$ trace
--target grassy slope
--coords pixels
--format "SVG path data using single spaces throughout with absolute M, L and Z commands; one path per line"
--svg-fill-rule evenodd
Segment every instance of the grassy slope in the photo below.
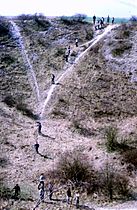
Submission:
M 40 139 L 42 152 L 50 154 L 54 154 L 56 158 L 66 149 L 74 150 L 73 148 L 78 149 L 88 154 L 90 158 L 99 156 L 99 160 L 94 160 L 96 164 L 102 165 L 105 152 L 104 146 L 98 147 L 98 143 L 101 144 L 105 140 L 101 132 L 104 127 L 112 122 L 117 125 L 122 130 L 131 120 L 133 124 L 128 126 L 128 136 L 132 132 L 135 136 L 136 112 L 136 84 L 131 83 L 129 75 L 116 69 L 112 71 L 111 66 L 107 64 L 103 48 L 110 48 L 105 38 L 92 49 L 76 67 L 73 72 L 66 77 L 62 82 L 62 86 L 59 86 L 55 92 L 54 97 L 50 102 L 48 107 L 52 106 L 48 111 L 47 107 L 44 113 L 49 114 L 50 119 L 44 122 L 43 130 L 57 139 L 54 143 L 47 137 L 45 142 L 41 136 Z M 28 186 L 33 192 L 36 185 L 36 180 L 40 173 L 43 172 L 43 166 L 46 172 L 54 163 L 50 160 L 43 160 L 42 158 L 34 157 L 34 153 L 32 147 L 36 138 L 37 140 L 36 129 L 33 121 L 23 115 L 13 108 L 8 108 L 2 101 L 1 105 L 2 143 L 1 148 L 3 152 L 3 157 L 7 162 L 2 169 L 2 177 L 6 171 L 7 177 L 3 178 L 8 181 L 9 186 L 13 186 L 14 183 L 19 182 L 23 188 Z M 39 82 L 42 97 L 42 101 L 45 96 L 43 91 L 47 91 L 50 85 L 50 74 L 54 72 L 57 76 L 64 67 L 64 61 L 63 54 L 68 44 L 73 45 L 76 37 L 79 35 L 81 44 L 87 41 L 87 30 L 90 30 L 91 26 L 87 24 L 74 26 L 68 26 L 56 21 L 51 23 L 49 30 L 44 31 L 35 27 L 33 20 L 31 23 L 27 22 L 23 23 L 16 21 L 22 28 L 21 32 L 24 38 L 27 50 Z M 14 97 L 25 89 L 25 93 L 21 99 L 34 110 L 35 104 L 34 96 L 28 82 L 26 71 L 20 72 L 21 68 L 24 64 L 17 48 L 11 47 L 9 54 L 19 61 L 18 65 L 14 68 L 9 64 L 3 63 L 8 71 L 13 70 L 8 74 L 7 79 L 2 80 L 5 85 L 1 85 L 1 90 L 3 87 L 3 97 L 8 93 L 12 93 Z M 10 89 L 7 80 L 10 82 L 13 75 L 22 75 L 17 77 Z M 87 136 L 80 132 L 77 126 L 77 122 L 80 123 Z M 118 165 L 118 155 L 115 162 L 116 168 Z M 93 146 L 92 155 L 88 149 Z M 109 154 L 109 158 L 113 161 L 113 155 Z M 126 129 L 122 132 L 125 136 Z M 30 209 L 33 205 L 30 202 Z M 16 206 L 24 204 L 16 204 Z M 23 206 L 27 206 L 26 202 Z M 128 42 L 129 37 L 126 38 Z M 62 49 L 60 54 L 60 49 Z M 55 204 L 55 209 L 57 208 Z

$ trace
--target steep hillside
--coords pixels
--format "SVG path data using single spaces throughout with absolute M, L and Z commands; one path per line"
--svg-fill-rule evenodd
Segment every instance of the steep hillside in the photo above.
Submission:
M 37 185 L 40 174 L 43 173 L 46 177 L 45 182 L 47 186 L 51 179 L 54 183 L 55 187 L 54 200 L 50 202 L 46 195 L 46 202 L 41 204 L 37 209 L 75 209 L 74 200 L 70 206 L 65 201 L 67 186 L 71 186 L 74 177 L 64 179 L 64 167 L 62 173 L 58 170 L 62 167 L 60 161 L 67 160 L 66 157 L 70 158 L 70 167 L 73 162 L 73 154 L 74 158 L 78 156 L 82 162 L 76 174 L 80 171 L 84 164 L 88 169 L 83 168 L 82 174 L 86 174 L 86 169 L 88 175 L 83 177 L 78 184 L 78 187 L 74 181 L 73 195 L 78 188 L 80 195 L 80 209 L 101 209 L 101 206 L 108 204 L 108 198 L 111 194 L 109 190 L 113 189 L 113 193 L 114 199 L 133 198 L 136 194 L 136 169 L 137 165 L 136 148 L 137 140 L 136 142 L 137 131 L 136 126 L 137 120 L 136 116 L 137 112 L 136 78 L 136 43 L 137 29 L 136 25 L 129 24 L 117 26 L 110 26 L 100 31 L 94 31 L 92 24 L 84 22 L 67 22 L 58 18 L 54 19 L 49 19 L 42 17 L 33 16 L 30 18 L 26 17 L 22 17 L 10 20 L 1 20 L 4 25 L 4 29 L 0 28 L 3 32 L 0 36 L 1 41 L 0 56 L 1 61 L 0 68 L 1 80 L 0 84 L 1 96 L 0 100 L 1 144 L 1 154 L 0 164 L 1 172 L 0 177 L 1 203 L 0 209 L 17 209 L 21 210 L 32 209 L 36 205 L 38 198 L 38 192 Z M 13 199 L 12 193 L 7 191 L 13 188 L 17 182 L 21 188 L 21 199 L 17 200 Z M 64 54 L 68 46 L 70 46 L 71 52 L 69 58 L 69 62 L 65 62 Z M 42 135 L 38 134 L 36 122 L 39 120 L 42 125 Z M 39 150 L 39 155 L 35 153 L 34 145 L 37 141 L 40 145 Z M 56 85 L 51 85 L 51 74 L 55 75 Z M 75 47 L 75 39 L 79 38 L 79 47 Z M 110 179 L 112 187 L 108 184 Z M 125 187 L 122 190 L 123 182 Z M 105 209 L 111 209 L 109 206 Z

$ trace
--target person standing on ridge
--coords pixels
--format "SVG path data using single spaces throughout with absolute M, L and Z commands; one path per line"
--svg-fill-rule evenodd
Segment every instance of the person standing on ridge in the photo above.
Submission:
M 96 16 L 94 14 L 93 19 L 93 24 L 95 25 L 96 20 Z
M 102 17 L 103 25 L 104 23 L 105 19 L 106 18 Z
M 107 21 L 108 25 L 109 24 L 110 18 L 108 14 Z
M 114 24 L 114 16 L 112 19 L 112 24 Z

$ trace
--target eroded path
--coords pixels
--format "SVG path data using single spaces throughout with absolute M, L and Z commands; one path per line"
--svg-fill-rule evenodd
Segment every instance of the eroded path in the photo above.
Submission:
M 59 75 L 56 81 L 56 83 L 55 85 L 51 85 L 51 86 L 48 91 L 47 96 L 45 99 L 45 101 L 41 104 L 40 108 L 41 106 L 41 111 L 40 118 L 42 119 L 45 109 L 52 96 L 54 91 L 57 87 L 57 85 L 56 84 L 60 83 L 65 77 L 68 74 L 73 70 L 74 70 L 75 67 L 80 61 L 94 45 L 100 41 L 103 37 L 113 29 L 117 27 L 119 25 L 109 25 L 109 26 L 105 28 L 104 32 L 98 35 L 94 38 L 91 41 L 87 42 L 86 43 L 81 45 L 80 48 L 84 46 L 88 46 L 85 50 L 78 55 L 72 65 L 67 68 L 66 69 L 61 75 Z

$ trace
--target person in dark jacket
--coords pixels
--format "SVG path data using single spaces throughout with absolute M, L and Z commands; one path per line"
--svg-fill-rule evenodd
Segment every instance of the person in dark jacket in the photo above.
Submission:
M 42 127 L 41 122 L 37 122 L 38 130 L 38 134 L 41 134 L 41 131 Z
M 37 154 L 39 153 L 38 148 L 39 150 L 39 145 L 37 141 L 36 144 L 34 146 L 35 150 Z
M 17 199 L 18 199 L 19 194 L 20 196 L 20 190 L 21 192 L 20 187 L 18 184 L 16 184 L 13 189 L 14 191 L 14 198 Z
M 96 16 L 94 14 L 93 19 L 93 24 L 95 25 L 96 20 Z
M 69 204 L 71 197 L 71 191 L 70 186 L 67 191 L 67 203 Z
M 51 83 L 54 84 L 55 84 L 55 76 L 56 75 L 52 74 L 51 79 Z

